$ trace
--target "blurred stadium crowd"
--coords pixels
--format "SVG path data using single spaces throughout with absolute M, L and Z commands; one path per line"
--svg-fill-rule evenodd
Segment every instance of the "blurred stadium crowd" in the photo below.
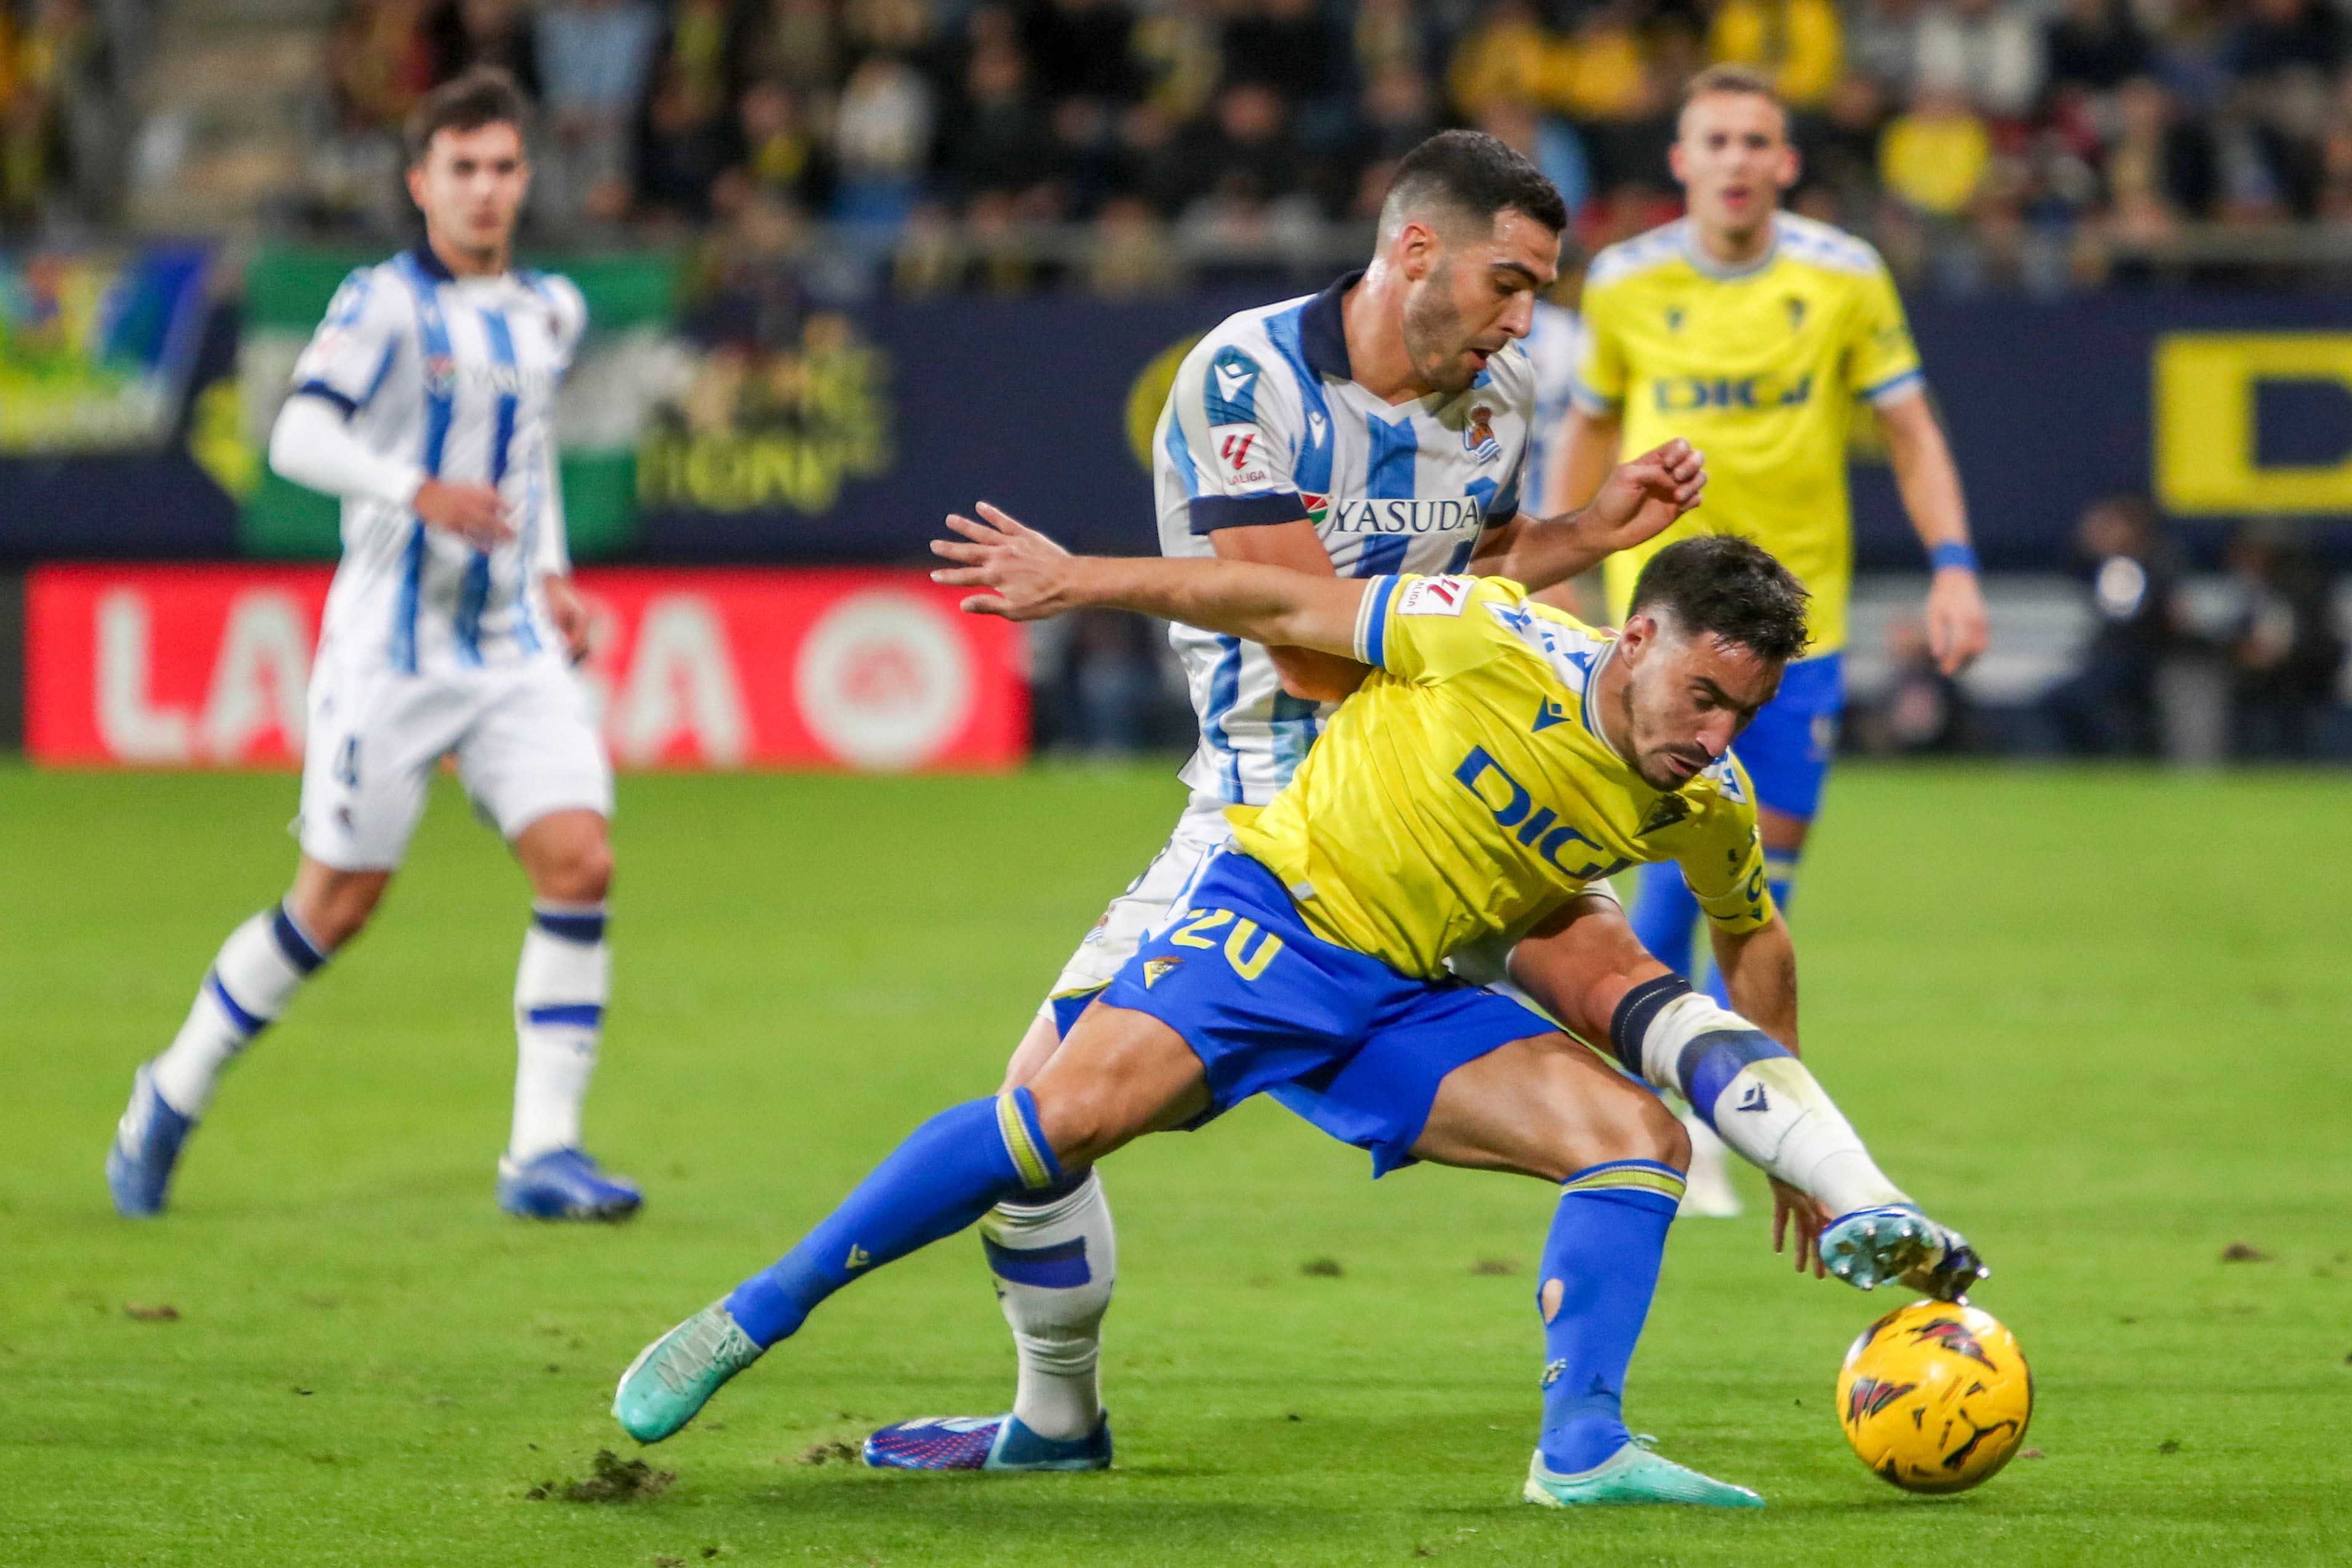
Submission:
M 1763 68 L 1794 107 L 1806 172 L 1790 204 L 1874 238 L 1912 292 L 2063 294 L 2152 282 L 2345 286 L 2351 276 L 2352 204 L 2352 0 L 0 0 L 0 245 L 190 232 L 385 248 L 413 235 L 397 127 L 422 92 L 478 61 L 511 68 L 541 104 L 532 243 L 573 251 L 656 246 L 692 255 L 693 333 L 793 342 L 811 308 L 894 294 L 1065 289 L 1119 298 L 1225 287 L 1296 293 L 1359 261 L 1391 162 L 1434 128 L 1475 124 L 1528 151 L 1568 195 L 1582 254 L 1677 215 L 1666 155 L 1681 82 L 1716 59 Z M 2080 519 L 2072 580 L 2021 578 L 1996 589 L 1996 657 L 1959 684 L 1932 670 L 1903 584 L 1876 616 L 1858 605 L 1846 744 L 1873 751 L 2352 758 L 2351 601 L 2294 524 L 2258 522 L 2177 543 L 2144 502 L 2113 499 Z M 1090 755 L 1187 744 L 1192 719 L 1159 628 L 1107 613 L 1048 624 L 1034 641 L 1040 743 Z M 2045 571 L 2061 564 L 2063 512 L 2053 517 Z
M 542 103 L 537 220 L 547 237 L 607 242 L 713 230 L 755 250 L 791 251 L 830 225 L 824 247 L 905 290 L 1078 283 L 1112 295 L 1320 269 L 1358 247 L 1391 159 L 1442 124 L 1478 124 L 1531 152 L 1568 195 L 1587 250 L 1674 215 L 1665 154 L 1678 85 L 1711 59 L 1761 67 L 1797 108 L 1807 172 L 1794 206 L 1872 235 L 1911 286 L 2060 292 L 2149 270 L 2230 273 L 2305 260 L 2315 231 L 2352 219 L 2352 34 L 2336 0 L 347 0 L 315 24 L 327 92 L 312 94 L 299 195 L 280 197 L 263 218 L 278 234 L 378 239 L 406 230 L 395 128 L 418 94 L 476 60 L 509 66 Z M 170 177 L 173 129 L 137 111 L 170 99 L 168 81 L 133 90 L 152 0 L 7 0 L 0 5 L 0 219 L 15 229 L 109 222 L 126 183 Z

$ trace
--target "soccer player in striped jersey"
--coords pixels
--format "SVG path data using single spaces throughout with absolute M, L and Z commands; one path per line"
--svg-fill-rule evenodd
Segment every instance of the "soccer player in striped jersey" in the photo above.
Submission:
M 586 325 L 583 297 L 567 280 L 513 269 L 510 241 L 528 184 L 522 97 L 505 72 L 480 68 L 423 99 L 408 122 L 409 191 L 426 220 L 423 245 L 347 279 L 304 353 L 269 445 L 272 467 L 293 482 L 341 497 L 342 549 L 311 674 L 295 880 L 283 902 L 240 925 L 219 951 L 176 1038 L 140 1070 L 105 1165 L 115 1206 L 126 1217 L 159 1214 L 187 1135 L 210 1105 L 219 1074 L 369 919 L 404 855 L 440 758 L 451 753 L 478 810 L 511 845 L 534 894 L 514 992 L 519 1058 L 511 1139 L 498 1168 L 497 1200 L 509 1213 L 543 1218 L 625 1218 L 641 1203 L 635 1185 L 604 1172 L 581 1148 L 581 1109 L 596 1059 L 610 970 L 605 932 L 613 793 L 609 764 L 568 665 L 586 653 L 589 617 L 570 583 L 553 434 L 554 393 Z
M 1591 264 L 1582 298 L 1584 339 L 1549 500 L 1566 506 L 1593 493 L 1623 449 L 1638 451 L 1666 430 L 1706 450 L 1713 481 L 1706 507 L 1659 538 L 1615 557 L 1603 568 L 1611 618 L 1621 622 L 1643 563 L 1665 544 L 1700 531 L 1753 538 L 1790 568 L 1811 593 L 1811 643 L 1738 747 L 1754 781 L 1775 896 L 1785 912 L 1836 739 L 1853 549 L 1846 478 L 1848 425 L 1858 402 L 1875 409 L 1903 501 L 1935 571 L 1924 612 L 1931 650 L 1946 674 L 1956 673 L 1985 649 L 1988 628 L 1958 473 L 1927 394 L 1920 364 L 1892 278 L 1872 246 L 1827 225 L 1776 210 L 1799 171 L 1784 110 L 1763 78 L 1728 65 L 1701 73 L 1689 87 L 1671 158 L 1688 197 L 1686 217 L 1603 251 Z M 1639 873 L 1633 922 L 1647 948 L 1680 972 L 1689 972 L 1698 909 L 1674 866 L 1654 863 Z M 1723 1175 L 1720 1147 L 1695 1119 L 1691 1204 L 1701 1213 L 1737 1214 L 1738 1201 Z
M 919 1128 L 788 1254 L 647 1346 L 622 1376 L 614 1413 L 640 1442 L 678 1431 L 723 1384 L 798 1331 L 825 1299 L 877 1268 L 971 1224 L 1009 1196 L 1046 1190 L 1145 1133 L 1200 1124 L 1261 1092 L 1371 1157 L 1376 1176 L 1414 1159 L 1529 1176 L 1559 1186 L 1536 1290 L 1544 1338 L 1540 1436 L 1521 1493 L 1538 1507 L 1662 1503 L 1755 1508 L 1762 1498 L 1671 1462 L 1632 1436 L 1623 1418 L 1627 1373 L 1657 1281 L 1689 1152 L 1682 1126 L 1638 1079 L 1677 1090 L 1799 1205 L 1799 1256 L 1865 1290 L 1894 1281 L 1956 1300 L 1983 1274 L 1975 1252 L 1892 1185 L 1797 1055 L 1795 952 L 1769 894 L 1748 780 L 1728 748 L 1807 641 L 1803 591 L 1768 553 L 1741 538 L 1687 538 L 1651 560 L 1622 633 L 1596 632 L 1501 579 L 1410 574 L 1349 580 L 1234 561 L 1075 559 L 992 507 L 986 525 L 952 517 L 940 581 L 977 590 L 963 608 L 1024 621 L 1088 606 L 1114 606 L 1363 663 L 1371 673 L 1269 806 L 1232 812 L 1233 833 L 1033 1082 L 943 1112 Z M 1639 862 L 1675 862 L 1691 881 L 1739 1009 L 1718 1007 L 1633 944 L 1604 879 Z M 1447 960 L 1475 943 L 1525 928 L 1547 960 L 1515 972 L 1568 1029 L 1612 1048 L 1622 1073 L 1516 998 L 1449 975 Z
M 1553 282 L 1566 212 L 1556 191 L 1534 166 L 1495 138 L 1457 131 L 1433 137 L 1402 160 L 1383 205 L 1372 264 L 1316 295 L 1238 313 L 1210 332 L 1181 362 L 1154 435 L 1155 483 L 1160 544 L 1167 557 L 1245 559 L 1350 579 L 1475 568 L 1538 587 L 1561 580 L 1664 526 L 1674 508 L 1650 503 L 1634 479 L 1609 486 L 1583 511 L 1547 521 L 1523 509 L 1523 476 L 1536 412 L 1537 377 L 1523 350 L 1538 296 Z M 1027 1082 L 1226 838 L 1228 808 L 1264 805 L 1288 781 L 1364 667 L 1327 654 L 1176 625 L 1171 631 L 1199 718 L 1199 745 L 1181 775 L 1192 795 L 1168 844 L 1080 943 L 1008 1066 L 1007 1087 Z M 1066 1183 L 1006 1202 L 982 1226 L 984 1250 L 1017 1345 L 1018 1384 L 1009 1414 L 888 1426 L 868 1437 L 866 1458 L 883 1468 L 1071 1469 L 1108 1464 L 1111 1443 L 1097 1389 L 1099 1327 L 1112 1291 L 1116 1239 L 1099 1177 L 1083 1170 Z M 1705 474 L 1687 443 L 1669 442 L 1629 469 L 1664 467 L 1695 497 Z

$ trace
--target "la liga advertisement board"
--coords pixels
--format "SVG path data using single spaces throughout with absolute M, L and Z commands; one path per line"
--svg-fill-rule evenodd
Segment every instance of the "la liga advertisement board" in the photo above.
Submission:
M 900 570 L 583 570 L 575 580 L 595 620 L 594 651 L 578 673 L 618 766 L 626 768 L 818 768 L 874 771 L 1002 768 L 1021 761 L 1028 746 L 1027 694 L 1018 628 L 956 611 L 957 593 Z M 51 766 L 291 768 L 300 761 L 307 679 L 331 572 L 316 567 L 52 565 L 37 569 L 26 582 L 26 752 Z

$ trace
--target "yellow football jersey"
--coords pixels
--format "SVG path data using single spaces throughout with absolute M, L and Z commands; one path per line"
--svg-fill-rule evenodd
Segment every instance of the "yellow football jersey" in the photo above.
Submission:
M 1772 917 L 1751 791 L 1738 762 L 1728 756 L 1674 793 L 1653 789 L 1621 759 L 1601 731 L 1588 697 L 1615 639 L 1529 600 L 1521 586 L 1502 579 L 1408 575 L 1370 580 L 1357 628 L 1357 653 L 1374 672 L 1338 711 L 1287 786 L 1265 809 L 1231 811 L 1238 847 L 1271 869 L 1291 892 L 1307 925 L 1325 939 L 1378 958 L 1407 976 L 1436 977 L 1449 955 L 1486 936 L 1521 927 L 1591 883 L 1637 862 L 1676 860 L 1706 914 L 1727 932 L 1755 930 Z
M 1731 276 L 1699 255 L 1685 219 L 1601 251 L 1591 267 L 1583 293 L 1584 338 L 1572 396 L 1588 413 L 1622 414 L 1623 454 L 1636 455 L 1679 435 L 1705 453 L 1710 478 L 1702 507 L 1644 546 L 1611 556 L 1603 567 L 1612 618 L 1622 623 L 1640 567 L 1667 543 L 1702 531 L 1750 537 L 1786 564 L 1812 595 L 1809 657 L 1843 647 L 1853 563 L 1845 444 L 1856 398 L 1888 403 L 1919 393 L 1921 369 L 1901 303 L 1884 263 L 1869 245 L 1824 224 L 1784 213 L 1776 216 L 1774 245 L 1760 265 Z

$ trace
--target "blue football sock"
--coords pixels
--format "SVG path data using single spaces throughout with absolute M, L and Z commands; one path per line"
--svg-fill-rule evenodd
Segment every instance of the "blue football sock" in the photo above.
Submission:
M 1637 895 L 1630 917 L 1633 931 L 1644 948 L 1675 973 L 1688 976 L 1692 971 L 1695 925 L 1700 915 L 1697 902 L 1683 878 L 1679 865 L 1670 861 L 1642 865 L 1636 878 Z
M 1605 1461 L 1630 1440 L 1620 1408 L 1625 1376 L 1658 1280 L 1665 1238 L 1683 1193 L 1683 1175 L 1662 1163 L 1634 1160 L 1606 1163 L 1578 1172 L 1566 1182 L 1544 1249 L 1537 1304 L 1545 1316 L 1544 1416 L 1540 1449 L 1545 1465 L 1558 1475 L 1583 1472 Z
M 1004 1198 L 1049 1187 L 1065 1176 L 1038 1128 L 1034 1100 L 1026 1087 L 969 1103 L 939 1113 L 914 1132 L 829 1216 L 778 1262 L 740 1284 L 725 1301 L 728 1312 L 749 1337 L 764 1348 L 795 1333 L 815 1305 L 856 1278 L 968 1226 Z

